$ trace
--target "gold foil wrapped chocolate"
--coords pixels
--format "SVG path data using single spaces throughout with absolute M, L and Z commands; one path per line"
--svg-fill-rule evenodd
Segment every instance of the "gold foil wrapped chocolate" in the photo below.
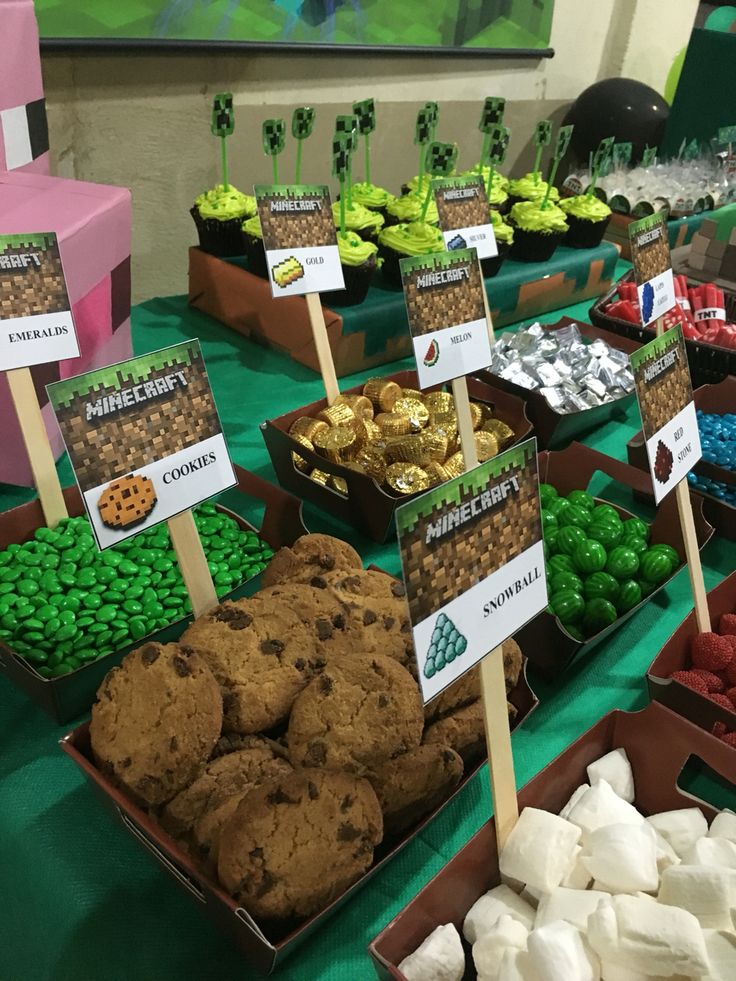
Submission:
M 445 469 L 451 478 L 459 476 L 465 472 L 465 463 L 462 451 L 458 451 L 446 460 L 444 464 Z
M 300 471 L 307 472 L 311 465 L 305 459 L 295 452 L 292 452 L 292 461 L 294 466 Z M 314 452 L 314 446 L 310 440 L 307 437 L 299 435 L 294 435 L 293 439 L 302 446 Z
M 492 418 L 485 421 L 483 425 L 483 431 L 489 432 L 495 436 L 499 446 L 499 448 L 503 448 L 514 440 L 515 435 L 511 427 L 501 420 Z
M 425 429 L 419 436 L 427 455 L 427 459 L 441 463 L 447 458 L 448 452 L 448 438 L 446 434 L 434 427 Z
M 395 414 L 391 412 L 381 412 L 375 418 L 375 422 L 384 437 L 403 435 L 408 435 L 411 431 L 411 423 L 408 417 Z
M 402 395 L 402 388 L 395 382 L 378 377 L 369 379 L 365 384 L 363 390 L 363 395 L 370 399 L 375 408 L 379 409 L 383 412 L 390 412 L 394 404 Z
M 417 389 L 409 388 L 402 388 L 402 397 L 407 398 L 417 399 L 420 401 L 424 402 L 424 393 Z
M 353 462 L 359 466 L 366 474 L 380 483 L 384 481 L 387 465 L 386 460 L 380 450 L 373 446 L 369 445 L 359 450 Z
M 450 479 L 450 475 L 444 466 L 439 462 L 432 460 L 424 468 L 432 486 L 441 483 L 443 483 Z
M 356 419 L 351 407 L 343 403 L 335 403 L 325 408 L 319 412 L 317 418 L 323 421 L 333 428 L 347 426 Z
M 499 446 L 497 439 L 492 433 L 485 431 L 474 432 L 474 439 L 476 446 L 476 450 L 479 462 L 482 463 L 498 454 Z
M 427 474 L 423 469 L 415 465 L 402 463 L 394 463 L 387 468 L 385 477 L 387 485 L 397 493 L 407 495 L 426 490 L 430 484 Z
M 353 458 L 357 449 L 357 436 L 352 428 L 344 427 L 337 427 L 318 432 L 314 439 L 315 450 L 332 462 L 338 463 L 347 461 Z
M 357 419 L 373 420 L 374 412 L 373 404 L 370 399 L 363 395 L 345 394 L 339 394 L 332 405 L 340 404 L 344 404 L 350 407 Z
M 454 401 L 451 393 L 440 391 L 434 391 L 426 394 L 424 401 L 431 416 L 439 413 L 454 412 Z
M 470 402 L 469 406 L 472 424 L 474 430 L 478 430 L 481 426 L 484 420 L 483 412 L 481 407 L 478 403 Z
M 392 412 L 399 415 L 405 416 L 409 419 L 412 431 L 417 432 L 424 428 L 427 424 L 429 420 L 429 412 L 426 406 L 422 401 L 412 398 L 403 397 L 395 401 Z
M 313 442 L 315 433 L 328 429 L 328 424 L 315 418 L 303 416 L 296 419 L 291 425 L 289 429 L 289 435 L 294 436 L 303 436 Z
M 422 439 L 422 435 L 409 435 L 411 436 L 391 438 L 387 443 L 385 453 L 390 462 L 405 462 L 423 466 L 430 461 L 428 450 Z

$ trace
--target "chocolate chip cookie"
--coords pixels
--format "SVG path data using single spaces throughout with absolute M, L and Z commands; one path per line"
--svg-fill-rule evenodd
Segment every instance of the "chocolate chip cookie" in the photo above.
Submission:
M 404 600 L 406 596 L 406 591 L 403 583 L 391 576 L 376 570 L 361 570 L 346 573 L 342 571 L 327 573 L 322 576 L 327 585 L 344 599 L 359 596 L 364 598 Z
M 318 655 L 316 667 L 323 667 L 329 657 L 341 657 L 356 651 L 361 638 L 361 630 L 358 624 L 350 620 L 344 604 L 332 591 L 300 583 L 288 582 L 259 591 L 259 597 L 273 600 L 285 605 L 296 613 L 312 635 Z
M 223 717 L 222 697 L 218 683 L 205 661 L 190 650 L 175 644 L 148 643 L 127 655 L 119 666 L 109 672 L 98 691 L 90 726 L 90 738 L 93 754 L 100 768 L 122 786 L 139 802 L 150 806 L 164 804 L 193 781 L 209 758 L 221 732 Z
M 220 839 L 217 874 L 223 886 L 254 916 L 269 918 L 306 917 L 321 910 L 353 884 L 373 862 L 373 849 L 382 839 L 381 807 L 369 782 L 349 775 L 315 770 L 297 772 L 269 781 L 247 795 L 224 827 Z
M 452 749 L 437 743 L 430 743 L 418 747 L 382 764 L 366 775 L 376 793 L 383 813 L 386 836 L 398 834 L 414 824 L 446 798 L 461 780 L 464 768 L 462 758 Z
M 465 765 L 470 766 L 486 756 L 485 730 L 482 703 L 480 699 L 455 710 L 443 718 L 433 723 L 426 728 L 423 741 L 426 745 L 434 743 L 450 747 L 461 756 Z
M 450 685 L 438 696 L 424 706 L 425 721 L 432 722 L 444 717 L 461 707 L 475 701 L 480 698 L 480 670 L 476 667 L 468 671 Z
M 263 586 L 270 586 L 289 581 L 309 584 L 312 578 L 336 570 L 362 570 L 362 562 L 359 555 L 348 543 L 328 535 L 318 534 L 309 534 L 300 537 L 291 548 L 282 548 L 277 551 L 264 571 L 262 577 Z
M 222 689 L 225 731 L 247 734 L 269 729 L 287 717 L 295 697 L 306 685 L 315 672 L 316 648 L 312 636 L 296 613 L 272 599 L 262 599 L 256 596 L 222 604 L 190 625 L 180 639 L 180 643 L 198 651 L 212 670 Z
M 522 670 L 523 660 L 522 652 L 518 644 L 512 637 L 503 642 L 503 653 L 504 673 L 506 684 L 506 692 L 511 691 L 516 685 Z
M 290 717 L 287 737 L 290 757 L 293 765 L 359 773 L 419 745 L 422 731 L 423 713 L 416 683 L 407 670 L 393 659 L 380 655 L 365 657 L 355 655 L 331 663 L 296 697 Z

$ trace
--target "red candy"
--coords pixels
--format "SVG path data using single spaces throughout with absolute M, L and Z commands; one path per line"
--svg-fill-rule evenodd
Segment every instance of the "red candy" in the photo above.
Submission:
M 705 683 L 708 691 L 711 692 L 723 693 L 726 688 L 726 684 L 719 676 L 708 670 L 698 668 L 692 670 L 692 673 L 701 677 Z
M 736 613 L 726 613 L 721 616 L 719 623 L 719 633 L 722 635 L 736 635 Z
M 734 650 L 731 644 L 724 638 L 712 632 L 706 632 L 696 635 L 693 639 L 691 647 L 691 658 L 695 667 L 715 672 L 719 671 L 730 665 L 734 657 Z
M 673 672 L 670 679 L 676 681 L 692 690 L 704 695 L 708 695 L 708 688 L 706 683 L 702 677 L 693 671 L 682 670 Z
M 736 686 L 728 689 L 725 692 L 726 697 L 730 700 L 732 704 L 736 707 Z
M 732 747 L 736 748 L 736 731 L 732 731 L 726 733 L 720 737 L 723 742 Z
M 714 693 L 710 693 L 706 696 L 712 701 L 724 708 L 732 712 L 734 711 L 734 706 L 732 702 L 725 694 Z

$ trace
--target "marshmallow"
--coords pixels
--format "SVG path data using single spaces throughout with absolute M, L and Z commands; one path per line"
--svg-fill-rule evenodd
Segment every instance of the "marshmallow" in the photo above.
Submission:
M 528 951 L 514 948 L 506 948 L 503 957 L 496 981 L 536 981 Z
M 468 943 L 473 944 L 485 933 L 493 927 L 502 915 L 507 914 L 521 923 L 529 930 L 533 928 L 535 917 L 535 910 L 511 889 L 507 885 L 503 884 L 492 889 L 477 900 L 468 912 L 463 923 L 463 933 Z
M 561 882 L 562 887 L 579 890 L 584 890 L 588 888 L 592 882 L 592 878 L 583 860 L 587 855 L 580 846 L 577 846 L 577 852 L 574 863 L 569 873 Z
M 729 869 L 721 869 L 708 866 L 683 864 L 666 870 L 663 874 L 658 898 L 660 903 L 690 911 L 698 920 L 701 927 L 719 930 L 732 928 L 730 909 L 736 905 L 736 871 Z
M 733 934 L 712 930 L 704 930 L 704 936 L 710 964 L 710 968 L 708 977 L 709 981 L 732 981 L 736 976 L 736 938 Z
M 398 968 L 408 981 L 461 981 L 465 970 L 465 958 L 461 938 L 453 924 L 449 923 L 437 927 L 414 952 L 402 960 Z
M 589 834 L 601 827 L 612 824 L 639 825 L 645 820 L 642 816 L 631 804 L 617 796 L 605 779 L 601 779 L 584 794 L 571 810 L 568 820 L 582 829 L 583 844 L 586 845 Z
M 674 974 L 697 977 L 708 973 L 708 958 L 702 931 L 697 919 L 686 910 L 627 895 L 613 896 L 608 903 L 601 903 L 588 920 L 588 938 L 590 945 L 603 961 L 648 975 L 670 976 Z
M 660 832 L 654 829 L 656 838 L 656 855 L 657 867 L 660 874 L 667 868 L 679 864 L 681 860 L 667 840 L 662 836 Z M 654 827 L 650 823 L 648 827 Z
M 689 981 L 689 979 L 682 975 L 672 975 L 665 979 L 661 976 L 646 975 L 638 971 L 633 971 L 610 963 L 606 961 L 601 961 L 601 968 L 602 981 Z
M 687 852 L 698 839 L 706 835 L 708 828 L 706 819 L 698 808 L 694 807 L 663 812 L 651 816 L 646 819 L 669 843 L 680 858 Z
M 590 949 L 577 929 L 567 922 L 556 921 L 533 931 L 528 937 L 528 951 L 535 978 L 539 981 L 600 981 L 600 964 L 598 958 Z
M 526 950 L 529 932 L 524 925 L 507 914 L 503 914 L 494 926 L 485 933 L 481 937 L 473 946 L 472 954 L 478 976 L 478 981 L 495 981 L 500 970 L 501 964 L 505 951 L 509 948 L 514 948 L 520 950 Z
M 590 787 L 590 784 L 585 783 L 578 786 L 559 813 L 559 816 L 566 820 L 569 816 L 569 814 L 572 809 Z
M 527 807 L 522 812 L 516 824 L 510 833 L 500 856 L 499 865 L 502 874 L 524 882 L 527 886 L 547 892 L 559 885 L 572 868 L 575 857 L 575 847 L 580 837 L 580 829 L 556 815 L 535 808 Z
M 631 893 L 638 891 L 653 892 L 657 890 L 659 882 L 657 863 L 656 835 L 652 827 L 643 822 L 636 826 L 621 824 L 606 825 L 591 832 L 588 838 L 589 856 L 584 859 L 584 863 L 595 880 L 608 886 L 612 892 Z
M 715 817 L 708 832 L 708 836 L 726 838 L 736 844 L 736 814 L 729 810 L 724 810 L 719 813 Z
M 520 897 L 536 910 L 540 902 L 548 893 L 541 890 L 525 886 L 524 885 L 520 893 Z
M 683 856 L 683 861 L 688 865 L 700 865 L 736 869 L 736 844 L 727 838 L 713 837 L 706 836 L 698 840 Z
M 593 890 L 580 890 L 558 887 L 548 895 L 540 902 L 535 923 L 537 929 L 548 924 L 559 920 L 567 922 L 583 933 L 587 930 L 587 921 L 589 916 L 597 907 L 601 900 L 606 901 L 610 897 L 605 892 Z
M 600 779 L 605 779 L 617 795 L 629 803 L 633 803 L 635 796 L 635 792 L 633 772 L 626 752 L 622 747 L 607 754 L 587 767 L 587 773 L 591 785 L 595 785 Z

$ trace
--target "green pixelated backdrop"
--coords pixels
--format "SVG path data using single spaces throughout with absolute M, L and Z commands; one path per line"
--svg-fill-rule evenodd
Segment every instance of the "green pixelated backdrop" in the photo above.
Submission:
M 83 0 L 35 0 L 42 39 L 93 42 L 98 39 L 108 42 L 246 43 L 259 46 L 274 44 L 377 47 L 382 48 L 423 48 L 476 51 L 495 49 L 552 54 L 548 49 L 554 0 L 400 0 L 270 0 Z

